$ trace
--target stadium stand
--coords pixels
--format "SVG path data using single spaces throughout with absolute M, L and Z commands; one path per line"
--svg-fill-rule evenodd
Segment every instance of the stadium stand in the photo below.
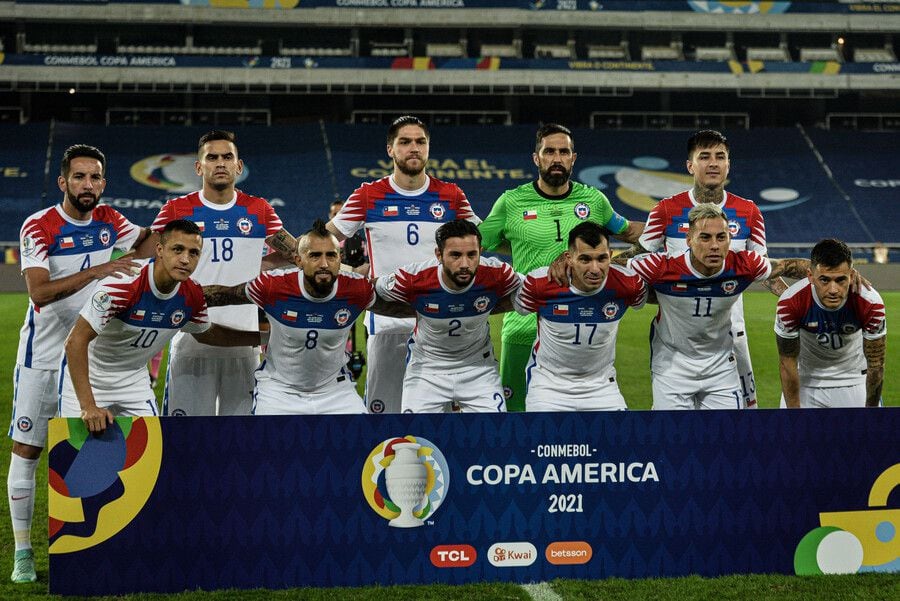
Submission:
M 806 245 L 827 234 L 870 247 L 877 241 L 898 244 L 896 221 L 892 216 L 898 182 L 892 168 L 900 149 L 900 142 L 895 134 L 764 128 L 726 130 L 733 149 L 730 191 L 755 200 L 764 212 L 770 241 Z M 49 123 L 24 125 L 0 125 L 0 135 L 9 142 L 0 153 L 0 162 L 23 176 L 6 180 L 0 200 L 0 240 L 16 240 L 18 225 L 27 214 L 58 200 L 54 179 L 43 178 L 44 156 L 57 156 L 68 144 L 90 139 L 110 156 L 109 188 L 105 199 L 138 223 L 149 223 L 165 198 L 192 190 L 196 183 L 193 173 L 194 143 L 204 127 L 137 127 L 55 124 L 51 142 Z M 246 166 L 245 188 L 272 200 L 285 223 L 297 231 L 325 213 L 331 200 L 344 197 L 363 181 L 387 175 L 390 163 L 382 154 L 384 127 L 383 123 L 236 128 Z M 691 183 L 684 170 L 684 131 L 596 131 L 577 128 L 575 135 L 579 155 L 575 178 L 604 190 L 620 213 L 629 218 L 643 220 L 654 201 L 687 188 Z M 495 199 L 506 189 L 534 178 L 531 152 L 533 125 L 486 126 L 434 125 L 431 174 L 458 183 L 466 192 L 478 214 L 485 217 Z M 316 169 L 297 169 L 296 165 L 317 165 Z

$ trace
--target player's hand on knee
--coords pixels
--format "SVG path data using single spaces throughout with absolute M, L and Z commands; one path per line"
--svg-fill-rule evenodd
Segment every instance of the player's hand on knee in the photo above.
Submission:
M 87 409 L 82 409 L 81 414 L 81 418 L 85 425 L 91 433 L 102 433 L 108 425 L 112 425 L 114 418 L 110 411 L 95 406 Z

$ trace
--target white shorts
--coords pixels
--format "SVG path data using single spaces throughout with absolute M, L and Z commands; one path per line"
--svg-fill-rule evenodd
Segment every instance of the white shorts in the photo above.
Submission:
M 653 401 L 652 410 L 717 409 L 741 409 L 745 407 L 738 376 L 736 369 L 732 368 L 719 374 L 700 381 L 668 375 L 651 374 Z
M 409 365 L 403 382 L 402 413 L 437 413 L 452 412 L 455 404 L 461 412 L 495 413 L 506 411 L 502 385 L 495 360 L 491 356 L 483 362 L 453 373 L 443 373 L 437 368 L 419 365 Z
M 259 364 L 258 356 L 215 358 L 176 355 L 170 355 L 166 378 L 166 383 L 163 410 L 163 415 L 178 416 L 248 415 L 251 411 L 252 397 L 255 384 L 254 373 Z
M 365 387 L 366 404 L 370 413 L 400 413 L 404 378 L 406 369 L 408 332 L 390 332 L 386 333 L 370 335 L 367 340 L 367 375 Z
M 59 371 L 35 369 L 16 364 L 14 371 L 14 389 L 13 408 L 9 434 L 13 441 L 42 448 L 46 445 L 48 426 L 48 420 L 57 415 L 59 396 Z
M 121 402 L 103 401 L 99 399 L 94 399 L 98 407 L 109 410 L 115 416 L 131 417 L 150 416 L 159 416 L 156 399 L 152 399 L 125 401 Z M 60 417 L 81 417 L 81 412 L 80 404 L 70 387 L 64 387 L 60 396 Z
M 866 406 L 866 386 L 864 382 L 856 385 L 824 388 L 799 386 L 800 408 L 857 408 Z M 786 404 L 782 393 L 780 407 L 785 408 Z
M 530 384 L 527 393 L 525 406 L 527 412 L 595 411 L 604 411 L 627 410 L 627 406 L 616 382 L 613 379 L 602 387 L 598 387 L 589 394 L 574 394 L 562 389 L 552 389 L 545 386 Z
M 253 415 L 312 415 L 335 414 L 366 414 L 367 410 L 363 400 L 356 391 L 355 385 L 349 376 L 343 375 L 319 390 L 308 392 L 300 392 L 280 383 L 267 379 L 259 381 L 255 390 L 252 411 Z

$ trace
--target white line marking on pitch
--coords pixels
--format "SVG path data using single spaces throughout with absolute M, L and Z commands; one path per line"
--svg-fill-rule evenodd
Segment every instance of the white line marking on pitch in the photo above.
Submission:
M 551 585 L 546 582 L 539 582 L 541 583 L 524 584 L 520 585 L 530 596 L 535 601 L 562 601 L 562 597 L 554 591 Z

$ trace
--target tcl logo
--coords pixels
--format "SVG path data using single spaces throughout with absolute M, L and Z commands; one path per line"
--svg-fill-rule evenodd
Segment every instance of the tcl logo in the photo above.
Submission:
M 463 567 L 469 567 L 475 562 L 477 555 L 475 548 L 469 545 L 439 545 L 432 549 L 430 555 L 430 560 L 434 566 L 440 568 Z

